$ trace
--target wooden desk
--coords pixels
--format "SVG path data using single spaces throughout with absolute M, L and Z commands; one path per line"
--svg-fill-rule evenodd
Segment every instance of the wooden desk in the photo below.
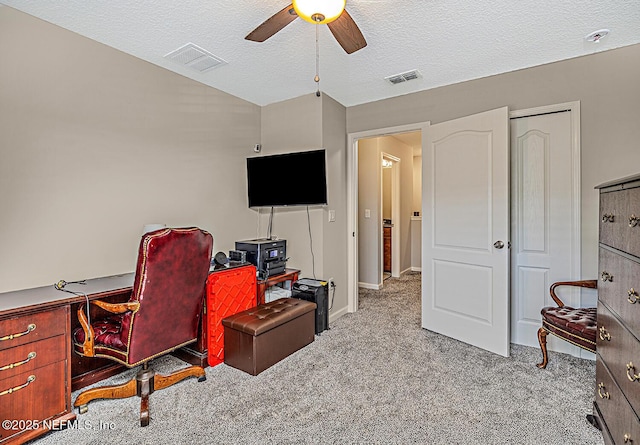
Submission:
M 71 307 L 85 301 L 87 297 L 56 290 L 52 285 L 36 288 L 4 293 L 0 294 L 0 370 L 0 419 L 16 422 L 8 428 L 0 427 L 0 444 L 23 443 L 76 418 L 71 403 L 72 350 L 71 345 Z M 87 285 L 71 284 L 66 287 L 72 291 L 85 294 L 91 299 L 130 293 L 133 285 L 133 273 L 85 281 Z
M 294 282 L 298 280 L 300 270 L 294 269 L 285 269 L 285 273 L 270 277 L 265 280 L 259 280 L 257 283 L 257 304 L 265 304 L 265 294 L 266 290 L 270 287 L 281 283 L 285 283 L 286 288 L 290 290 Z

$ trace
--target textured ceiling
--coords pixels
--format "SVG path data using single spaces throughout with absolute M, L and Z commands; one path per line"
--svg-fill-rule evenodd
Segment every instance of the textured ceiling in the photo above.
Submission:
M 640 43 L 640 4 L 638 0 L 402 0 L 347 0 L 347 9 L 362 31 L 368 43 L 368 47 L 348 56 L 339 46 L 325 25 L 320 25 L 320 88 L 345 106 L 350 106 L 629 45 Z M 267 18 L 290 3 L 286 0 L 181 0 L 113 0 L 107 1 L 85 0 L 0 0 L 7 5 L 122 51 L 259 105 L 264 105 L 315 92 L 315 25 L 297 19 L 264 43 L 246 41 L 244 37 Z M 196 72 L 163 57 L 190 41 L 229 63 L 203 73 Z M 419 79 L 395 85 L 385 82 L 385 77 L 415 69 L 423 75 Z M 609 28 L 612 33 L 597 44 L 585 42 L 585 35 L 602 28 Z

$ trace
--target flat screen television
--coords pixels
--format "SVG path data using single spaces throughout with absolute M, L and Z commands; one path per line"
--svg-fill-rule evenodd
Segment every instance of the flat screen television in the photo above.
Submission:
M 248 202 L 249 207 L 265 207 L 327 204 L 326 163 L 325 149 L 247 158 Z

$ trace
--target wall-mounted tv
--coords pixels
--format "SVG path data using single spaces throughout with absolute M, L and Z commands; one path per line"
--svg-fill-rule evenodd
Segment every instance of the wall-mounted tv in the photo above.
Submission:
M 326 161 L 325 150 L 308 151 L 247 158 L 248 203 L 250 207 L 267 207 L 305 205 L 322 205 L 327 204 Z

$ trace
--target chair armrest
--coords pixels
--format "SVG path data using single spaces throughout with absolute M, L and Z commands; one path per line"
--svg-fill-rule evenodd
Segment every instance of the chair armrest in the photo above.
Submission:
M 556 287 L 561 286 L 568 286 L 589 288 L 597 289 L 597 280 L 580 280 L 578 281 L 565 281 L 553 283 L 550 288 L 550 295 L 556 304 L 560 307 L 564 307 L 564 304 L 560 298 L 556 295 L 555 291 Z
M 90 357 L 94 357 L 95 353 L 94 348 L 95 334 L 92 326 L 89 324 L 85 310 L 85 304 L 81 304 L 77 312 L 79 322 L 85 334 L 85 339 L 82 346 L 84 355 Z M 90 302 L 93 304 L 101 308 L 106 311 L 117 314 L 128 312 L 133 312 L 137 311 L 140 305 L 139 302 L 135 302 L 117 303 L 113 304 L 98 300 Z
M 93 304 L 107 311 L 112 313 L 119 314 L 127 312 L 134 312 L 138 310 L 140 303 L 138 302 L 114 303 L 108 303 L 100 300 L 96 300 L 91 302 Z

